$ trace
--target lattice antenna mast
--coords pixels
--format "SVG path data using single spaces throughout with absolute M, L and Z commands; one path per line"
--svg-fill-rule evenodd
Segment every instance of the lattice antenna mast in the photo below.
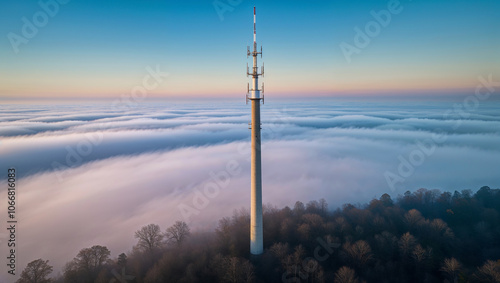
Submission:
M 249 56 L 253 56 L 253 67 L 251 73 L 247 63 L 247 76 L 252 76 L 252 89 L 250 89 L 248 84 L 247 90 L 247 94 L 246 98 L 247 104 L 249 99 L 261 99 L 264 104 L 264 84 L 262 84 L 262 89 L 258 88 L 258 76 L 264 76 L 264 64 L 262 65 L 260 74 L 257 65 L 257 56 L 260 55 L 262 59 L 262 45 L 259 52 L 257 51 L 256 32 L 256 9 L 254 6 L 254 14 L 253 37 L 253 52 L 248 45 L 247 50 L 247 59 Z

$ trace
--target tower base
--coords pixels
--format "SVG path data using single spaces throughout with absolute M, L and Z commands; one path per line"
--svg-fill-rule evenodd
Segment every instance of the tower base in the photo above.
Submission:
M 262 194 L 261 161 L 261 134 L 260 111 L 260 98 L 251 99 L 252 112 L 251 133 L 251 202 L 250 245 L 250 251 L 252 255 L 259 255 L 263 253 L 263 233 L 262 210 Z

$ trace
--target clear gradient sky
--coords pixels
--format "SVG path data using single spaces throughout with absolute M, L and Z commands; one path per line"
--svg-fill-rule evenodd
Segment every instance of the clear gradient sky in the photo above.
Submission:
M 398 95 L 467 93 L 477 85 L 477 77 L 492 74 L 497 78 L 500 74 L 500 0 L 400 0 L 400 13 L 392 14 L 390 22 L 378 32 L 358 54 L 353 54 L 349 63 L 340 46 L 343 42 L 355 46 L 356 26 L 363 30 L 374 19 L 370 12 L 386 9 L 390 0 L 351 1 L 345 0 L 313 1 L 228 1 L 234 4 L 220 16 L 213 3 L 229 4 L 227 0 L 213 1 L 100 0 L 72 0 L 64 4 L 43 23 L 43 9 L 39 1 L 4 0 L 0 12 L 0 99 L 17 98 L 83 98 L 116 97 L 142 84 L 148 66 L 170 73 L 166 80 L 148 93 L 148 97 L 201 96 L 240 97 L 246 93 L 246 63 L 251 61 L 246 58 L 246 46 L 252 44 L 252 6 L 257 6 L 257 41 L 264 49 L 266 92 L 276 96 L 335 96 L 357 94 L 387 94 Z M 39 27 L 31 38 L 23 37 L 24 17 L 32 24 L 37 14 Z M 17 45 L 17 54 L 12 44 L 12 33 L 25 38 L 25 42 Z M 41 0 L 42 4 L 57 0 Z

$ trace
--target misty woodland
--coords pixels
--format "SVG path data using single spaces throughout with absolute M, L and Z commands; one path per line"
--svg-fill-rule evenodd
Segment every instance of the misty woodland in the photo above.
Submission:
M 177 221 L 174 225 L 163 230 L 159 224 L 148 224 L 134 232 L 137 243 L 129 253 L 125 251 L 116 258 L 111 258 L 109 248 L 99 245 L 83 248 L 65 266 L 61 274 L 53 275 L 49 259 L 35 259 L 28 264 L 17 283 L 40 282 L 217 282 L 333 282 L 341 283 L 370 282 L 500 282 L 500 190 L 483 187 L 475 193 L 469 190 L 454 193 L 423 189 L 401 195 L 394 201 L 387 193 L 365 205 L 345 204 L 342 209 L 330 210 L 324 199 L 307 203 L 296 202 L 293 208 L 287 207 L 280 209 L 269 205 L 264 207 L 264 254 L 256 258 L 249 257 L 249 213 L 245 210 L 235 211 L 232 217 L 221 218 L 215 231 L 192 233 L 185 222 Z

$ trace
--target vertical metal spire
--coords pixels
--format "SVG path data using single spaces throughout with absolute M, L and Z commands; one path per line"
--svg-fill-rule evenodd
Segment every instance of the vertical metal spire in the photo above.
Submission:
M 256 50 L 256 8 L 254 5 L 254 25 L 253 23 L 254 31 L 254 53 Z

